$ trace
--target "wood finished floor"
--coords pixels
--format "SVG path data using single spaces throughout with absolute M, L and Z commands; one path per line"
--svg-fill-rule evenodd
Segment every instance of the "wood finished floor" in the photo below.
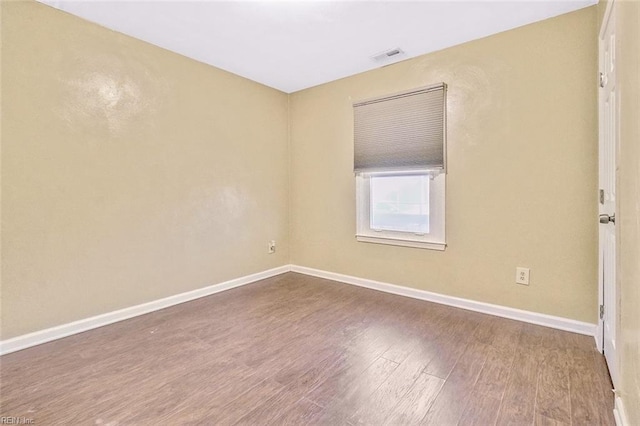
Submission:
M 593 338 L 374 291 L 289 272 L 271 279 L 0 357 L 0 415 L 32 418 L 36 424 L 138 425 L 181 424 L 233 425 L 300 424 L 354 425 L 364 424 L 499 425 L 613 425 L 613 392 L 602 356 L 596 351 Z

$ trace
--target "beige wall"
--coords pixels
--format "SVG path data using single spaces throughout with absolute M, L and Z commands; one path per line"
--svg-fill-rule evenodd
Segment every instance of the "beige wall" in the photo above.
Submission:
M 621 351 L 620 355 L 619 376 L 622 381 L 617 392 L 623 400 L 630 425 L 640 425 L 640 183 L 640 1 L 618 1 L 615 7 L 619 7 L 617 19 L 618 79 L 620 94 L 620 150 L 618 184 L 618 200 L 617 215 L 618 219 L 619 262 L 620 320 L 618 334 L 618 347 Z
M 2 2 L 2 339 L 164 297 L 286 264 L 289 258 L 288 240 L 287 95 L 272 89 L 100 27 L 35 2 Z M 266 249 L 270 238 L 278 241 L 277 253 L 269 256 Z
M 586 9 L 296 93 L 291 96 L 291 263 L 477 300 L 595 323 L 597 299 L 597 186 L 596 7 Z M 449 85 L 448 106 L 447 247 L 445 252 L 355 242 L 355 189 L 353 172 L 352 101 L 360 100 L 443 81 Z M 531 286 L 514 284 L 516 266 L 531 267 Z

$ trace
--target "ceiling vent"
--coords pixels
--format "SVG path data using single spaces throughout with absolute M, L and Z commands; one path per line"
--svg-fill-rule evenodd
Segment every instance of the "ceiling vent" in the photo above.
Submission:
M 393 48 L 377 54 L 371 57 L 375 61 L 382 64 L 386 64 L 397 60 L 406 57 L 406 53 L 402 49 L 398 48 Z

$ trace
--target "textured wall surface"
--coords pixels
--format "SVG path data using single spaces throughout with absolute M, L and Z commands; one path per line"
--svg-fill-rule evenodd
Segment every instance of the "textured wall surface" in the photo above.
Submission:
M 35 2 L 2 2 L 2 339 L 7 338 L 187 291 L 288 263 L 288 245 L 287 96 L 275 90 L 122 35 Z M 279 242 L 276 254 L 266 254 L 269 239 Z
M 630 425 L 640 425 L 640 1 L 618 1 L 617 34 L 618 81 L 620 93 L 620 151 L 618 185 L 617 191 L 619 204 L 617 209 L 619 267 L 618 273 L 620 301 L 619 314 L 618 346 L 620 352 L 619 376 L 622 381 L 618 390 L 624 404 Z
M 551 19 L 292 94 L 291 99 L 291 257 L 294 264 L 392 283 L 425 290 L 595 323 L 597 298 L 597 144 L 597 66 L 596 7 L 592 7 Z M 443 81 L 449 85 L 448 105 L 447 248 L 445 252 L 355 242 L 355 186 L 353 173 L 352 102 Z M 531 267 L 531 286 L 515 284 L 515 266 Z

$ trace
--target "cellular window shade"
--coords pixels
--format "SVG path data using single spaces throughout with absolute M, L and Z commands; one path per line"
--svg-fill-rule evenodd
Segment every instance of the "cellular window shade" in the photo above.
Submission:
M 355 173 L 382 171 L 432 170 L 445 170 L 445 160 L 446 85 L 442 83 L 431 87 L 354 104 L 354 169 Z

